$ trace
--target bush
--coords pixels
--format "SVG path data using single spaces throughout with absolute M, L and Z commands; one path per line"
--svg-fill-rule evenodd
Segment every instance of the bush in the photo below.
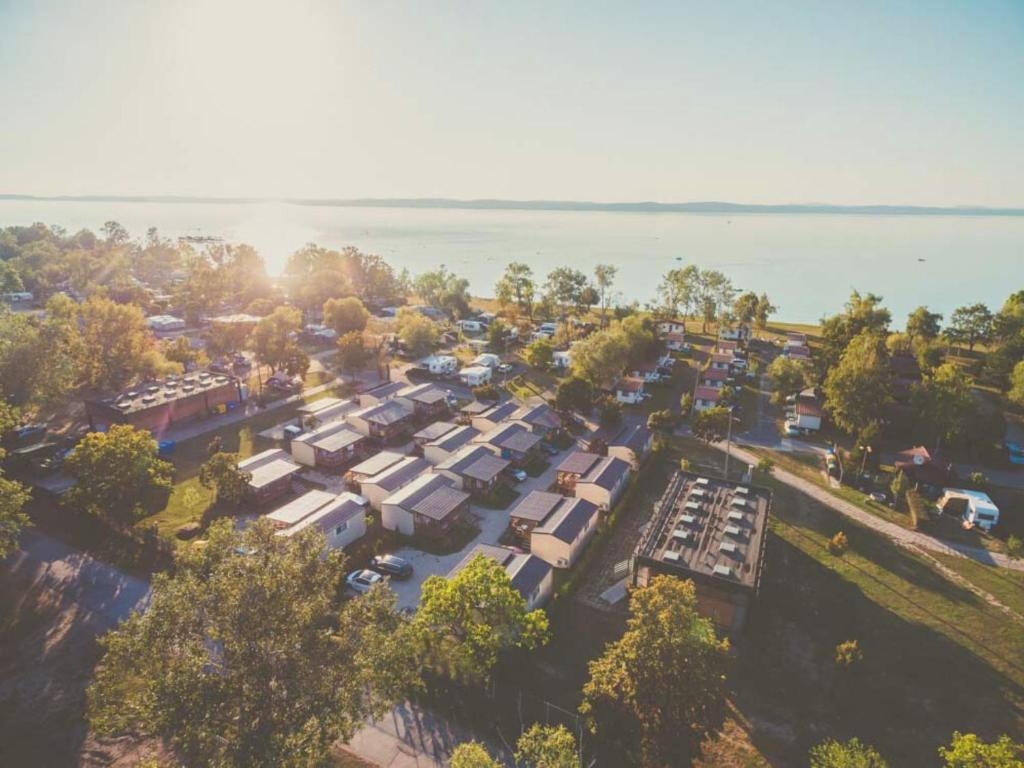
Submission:
M 838 666 L 842 668 L 849 668 L 860 663 L 863 659 L 863 654 L 859 647 L 858 640 L 849 640 L 838 644 L 835 649 L 835 661 Z
M 759 460 L 755 468 L 755 473 L 763 477 L 771 476 L 775 468 L 775 464 L 772 460 L 765 457 Z
M 496 385 L 488 383 L 474 388 L 473 387 L 472 392 L 475 398 L 479 400 L 496 401 L 499 399 L 499 391 Z
M 1017 558 L 1024 554 L 1024 541 L 1019 537 L 1015 535 L 1010 535 L 1006 543 L 1007 549 L 1007 553 L 1012 557 Z
M 828 546 L 829 552 L 833 555 L 838 557 L 844 555 L 849 548 L 849 543 L 848 538 L 844 532 L 840 531 L 835 534 L 830 540 Z
M 916 490 L 911 490 L 906 495 L 906 500 L 911 518 L 912 526 L 914 530 L 920 530 L 929 519 L 924 500 Z

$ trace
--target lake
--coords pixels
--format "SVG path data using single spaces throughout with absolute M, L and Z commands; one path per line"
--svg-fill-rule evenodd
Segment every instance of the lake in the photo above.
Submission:
M 854 289 L 881 294 L 899 326 L 908 312 L 922 303 L 947 315 L 957 306 L 982 301 L 995 310 L 1011 292 L 1024 287 L 1024 217 L 779 214 L 726 214 L 529 211 L 305 206 L 282 203 L 169 203 L 34 201 L 4 200 L 0 202 L 0 226 L 42 221 L 74 231 L 83 227 L 98 229 L 106 220 L 117 220 L 136 237 L 155 225 L 164 236 L 209 235 L 253 245 L 260 251 L 272 273 L 280 272 L 290 253 L 309 241 L 333 248 L 351 245 L 382 256 L 397 269 L 407 268 L 414 274 L 443 265 L 469 279 L 473 294 L 489 297 L 505 264 L 516 259 L 530 265 L 539 279 L 556 266 L 567 265 L 591 273 L 598 262 L 618 265 L 617 287 L 625 301 L 653 299 L 660 277 L 669 269 L 689 263 L 724 271 L 741 290 L 766 291 L 779 308 L 778 319 L 811 323 L 838 309 Z

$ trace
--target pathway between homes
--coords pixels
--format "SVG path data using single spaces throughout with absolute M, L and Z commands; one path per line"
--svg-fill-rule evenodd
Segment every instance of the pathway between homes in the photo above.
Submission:
M 937 553 L 970 558 L 984 564 L 1024 571 L 1024 560 L 1015 559 L 1003 554 L 991 552 L 983 548 L 942 540 L 922 532 L 909 530 L 875 516 L 851 503 L 839 498 L 825 489 L 786 470 L 776 467 L 773 471 L 774 478 L 798 490 L 847 517 L 888 536 L 899 544 L 919 547 Z M 731 451 L 733 457 L 752 465 L 757 465 L 758 457 L 733 444 Z M 725 443 L 719 443 L 714 446 L 725 452 Z

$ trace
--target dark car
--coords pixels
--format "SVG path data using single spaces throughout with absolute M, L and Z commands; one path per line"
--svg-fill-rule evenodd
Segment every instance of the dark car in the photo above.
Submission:
M 12 447 L 26 446 L 41 442 L 45 439 L 47 432 L 46 426 L 42 424 L 28 424 L 13 429 L 5 436 L 5 442 Z
M 382 574 L 391 576 L 396 579 L 405 579 L 411 577 L 413 570 L 412 564 L 408 561 L 398 556 L 386 554 L 373 557 L 369 563 L 369 567 L 375 571 Z

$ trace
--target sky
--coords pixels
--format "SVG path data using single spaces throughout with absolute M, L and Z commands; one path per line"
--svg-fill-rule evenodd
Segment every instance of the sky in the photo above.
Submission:
M 313 0 L 0 1 L 0 193 L 48 195 L 183 195 L 291 198 L 428 197 L 617 201 L 799 203 L 1024 206 L 1024 1 L 890 1 L 682 2 L 420 2 Z

